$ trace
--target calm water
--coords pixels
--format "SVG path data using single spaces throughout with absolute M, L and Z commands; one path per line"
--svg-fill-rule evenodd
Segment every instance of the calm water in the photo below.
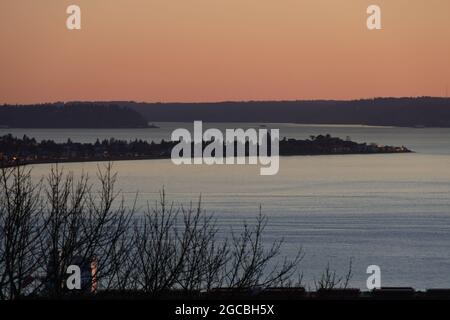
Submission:
M 418 152 L 413 154 L 281 157 L 280 172 L 275 176 L 260 176 L 258 166 L 192 166 L 176 167 L 168 160 L 115 162 L 115 168 L 120 177 L 118 187 L 130 197 L 139 190 L 140 205 L 156 199 L 158 190 L 165 187 L 171 199 L 178 203 L 187 204 L 202 194 L 204 208 L 215 215 L 224 235 L 232 228 L 238 230 L 244 219 L 250 222 L 257 215 L 260 204 L 270 220 L 266 231 L 266 243 L 284 237 L 285 241 L 283 254 L 292 256 L 300 246 L 306 254 L 302 264 L 306 285 L 317 279 L 328 263 L 340 273 L 345 273 L 349 259 L 353 259 L 353 286 L 364 288 L 367 275 L 365 271 L 368 265 L 375 264 L 382 268 L 382 286 L 412 286 L 417 288 L 450 287 L 450 129 L 420 129 L 352 126 L 306 126 L 269 124 L 268 128 L 280 128 L 282 136 L 305 138 L 310 135 L 330 133 L 343 138 L 350 136 L 353 140 L 394 145 L 404 145 Z M 191 125 L 161 123 L 159 129 L 127 130 L 32 130 L 20 129 L 0 130 L 0 134 L 10 132 L 19 136 L 26 134 L 41 139 L 93 141 L 97 138 L 143 139 L 152 140 L 169 139 L 172 129 Z M 64 164 L 66 169 L 78 172 L 82 169 L 94 175 L 96 163 Z M 40 177 L 48 172 L 49 165 L 36 165 L 33 173 Z M 249 127 L 255 124 L 214 124 L 218 128 Z

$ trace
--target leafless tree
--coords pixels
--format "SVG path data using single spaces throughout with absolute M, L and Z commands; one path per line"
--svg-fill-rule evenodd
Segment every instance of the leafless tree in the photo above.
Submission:
M 91 276 L 97 285 L 107 288 L 113 287 L 122 264 L 132 243 L 130 239 L 129 228 L 134 211 L 134 206 L 130 209 L 125 208 L 123 199 L 117 200 L 119 195 L 115 190 L 116 175 L 112 173 L 112 167 L 110 163 L 103 168 L 99 168 L 98 172 L 99 190 L 95 190 L 87 175 L 82 174 L 79 179 L 75 180 L 73 174 L 64 175 L 63 171 L 53 167 L 47 179 L 45 226 L 41 242 L 41 254 L 47 262 L 44 281 L 41 283 L 45 286 L 46 294 L 53 296 L 61 296 L 64 292 L 64 282 L 67 276 L 66 271 L 68 266 L 81 262 L 86 264 L 92 268 Z M 87 282 L 85 292 L 93 289 L 91 283 Z
M 201 208 L 201 197 L 198 203 L 177 207 L 166 199 L 165 191 L 161 191 L 159 201 L 142 214 L 136 213 L 136 199 L 131 207 L 127 208 L 123 197 L 115 190 L 116 176 L 112 171 L 112 164 L 99 168 L 95 185 L 85 173 L 76 178 L 72 173 L 66 173 L 57 166 L 52 167 L 47 179 L 34 182 L 29 169 L 18 167 L 1 170 L 0 193 L 0 299 L 13 299 L 23 296 L 33 296 L 58 298 L 74 294 L 66 288 L 67 268 L 71 265 L 83 264 L 88 271 L 88 279 L 82 282 L 84 288 L 76 294 L 92 294 L 95 289 L 104 292 L 137 290 L 142 293 L 157 296 L 178 290 L 188 293 L 211 290 L 220 287 L 235 289 L 264 288 L 289 284 L 303 256 L 300 251 L 293 259 L 280 259 L 282 241 L 277 241 L 267 248 L 264 247 L 263 235 L 268 219 L 260 214 L 253 228 L 246 224 L 241 232 L 232 234 L 231 238 L 219 237 L 215 219 Z
M 348 269 L 346 274 L 340 277 L 335 270 L 331 270 L 329 262 L 327 265 L 319 280 L 313 282 L 314 283 L 316 290 L 323 289 L 327 290 L 339 288 L 340 289 L 345 289 L 349 287 L 349 283 L 353 276 L 353 261 L 354 260 L 350 259 Z
M 136 252 L 136 261 L 132 262 L 135 267 L 135 288 L 155 295 L 168 290 L 177 289 L 182 289 L 187 291 L 198 290 L 211 287 L 217 279 L 220 268 L 224 265 L 227 254 L 226 243 L 219 244 L 216 239 L 217 230 L 212 217 L 206 215 L 202 212 L 200 200 L 196 209 L 191 205 L 187 208 L 174 208 L 173 202 L 168 204 L 164 189 L 160 195 L 160 199 L 153 209 L 149 207 L 147 213 L 135 227 L 136 243 L 134 247 Z
M 29 293 L 27 287 L 32 280 L 32 276 L 42 261 L 38 253 L 38 247 L 36 244 L 41 235 L 42 217 L 42 208 L 40 196 L 40 183 L 34 184 L 31 180 L 30 171 L 22 167 L 17 167 L 13 168 L 2 168 L 0 172 L 0 272 L 0 298 L 5 299 L 13 299 L 18 297 L 23 294 Z
M 245 289 L 257 287 L 264 288 L 285 283 L 295 272 L 303 256 L 301 250 L 293 260 L 285 259 L 277 265 L 275 260 L 279 258 L 282 241 L 275 242 L 269 249 L 264 249 L 262 235 L 268 219 L 260 215 L 257 219 L 254 229 L 245 224 L 242 232 L 238 234 L 233 234 L 232 239 L 218 239 L 214 219 L 201 211 L 201 200 L 195 209 L 192 205 L 187 209 L 174 209 L 173 204 L 168 205 L 163 191 L 159 204 L 146 215 L 143 226 L 136 230 L 138 240 L 136 245 L 138 258 L 137 265 L 137 277 L 139 285 L 135 288 L 156 294 L 172 289 L 197 290 L 210 290 L 215 287 L 224 287 L 236 289 Z M 182 223 L 178 223 L 181 215 Z
M 228 288 L 233 288 L 240 289 L 257 287 L 261 289 L 274 286 L 283 286 L 295 273 L 299 264 L 303 258 L 303 251 L 299 249 L 297 255 L 292 259 L 285 258 L 280 261 L 281 247 L 284 239 L 274 242 L 267 250 L 264 246 L 263 235 L 268 219 L 261 214 L 261 207 L 260 212 L 253 229 L 245 222 L 243 231 L 237 235 L 233 233 L 230 254 L 223 279 L 223 285 Z

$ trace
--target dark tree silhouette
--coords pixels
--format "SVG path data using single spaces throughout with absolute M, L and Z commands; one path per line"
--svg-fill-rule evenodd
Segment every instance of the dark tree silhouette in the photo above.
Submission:
M 65 104 L 51 104 L 20 106 L 0 106 L 0 126 L 27 128 L 143 128 L 148 126 L 145 118 L 135 111 L 129 108 L 119 106 L 116 104 L 106 104 L 98 105 L 94 103 L 69 103 Z

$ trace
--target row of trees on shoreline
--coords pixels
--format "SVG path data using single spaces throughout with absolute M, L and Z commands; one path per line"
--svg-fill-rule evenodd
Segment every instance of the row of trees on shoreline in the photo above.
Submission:
M 162 141 L 158 143 L 141 140 L 126 141 L 113 138 L 93 143 L 80 143 L 69 140 L 64 143 L 57 143 L 51 140 L 38 141 L 25 135 L 21 138 L 15 137 L 11 134 L 0 136 L 0 166 L 8 166 L 20 164 L 46 163 L 96 161 L 132 160 L 137 159 L 166 159 L 171 157 L 172 149 L 179 143 L 175 141 Z M 327 135 L 312 136 L 304 140 L 283 138 L 279 142 L 279 154 L 283 156 L 300 155 L 361 154 L 388 153 L 406 153 L 411 152 L 407 147 L 383 146 L 375 144 L 359 143 Z M 258 154 L 260 147 L 256 144 L 250 145 L 249 141 L 242 143 L 235 141 L 234 146 L 235 157 L 240 146 L 248 156 L 251 149 L 255 149 Z M 213 141 L 202 141 L 202 151 Z M 223 154 L 227 154 L 227 145 L 223 142 Z M 269 143 L 267 151 L 269 156 L 271 155 L 271 143 Z M 190 149 L 194 149 L 193 141 Z
M 130 108 L 113 103 L 100 104 L 85 102 L 74 102 L 70 103 L 63 103 L 32 105 L 19 106 L 7 105 L 0 106 L 0 127 L 13 128 L 144 128 L 148 127 L 147 120 L 138 112 Z

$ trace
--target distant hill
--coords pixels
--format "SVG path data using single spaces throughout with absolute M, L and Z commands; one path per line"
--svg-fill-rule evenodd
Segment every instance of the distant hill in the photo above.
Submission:
M 94 103 L 81 103 L 76 102 L 64 104 L 62 103 L 37 105 L 17 106 L 0 105 L 0 127 L 19 128 L 136 128 L 147 127 L 147 122 L 144 116 L 132 109 L 125 106 L 121 106 L 107 103 L 99 105 Z
M 421 97 L 419 98 L 383 98 L 347 101 L 322 100 L 308 101 L 279 101 L 245 102 L 197 103 L 139 103 L 123 102 L 119 103 L 134 109 L 146 117 L 148 121 L 157 122 L 191 122 L 195 120 L 201 120 L 209 122 L 270 122 L 312 124 L 354 124 L 388 126 L 413 126 L 436 127 L 450 127 L 450 98 Z
M 147 103 L 125 102 L 80 102 L 48 104 L 27 106 L 0 106 L 0 126 L 39 128 L 126 128 L 147 127 L 147 122 L 191 122 L 195 120 L 201 120 L 207 122 L 250 122 L 265 123 L 269 122 L 311 124 L 354 124 L 384 126 L 437 127 L 450 127 L 450 98 L 420 97 L 416 98 L 382 98 L 346 101 L 326 100 L 300 101 L 259 101 L 237 102 L 197 103 Z

